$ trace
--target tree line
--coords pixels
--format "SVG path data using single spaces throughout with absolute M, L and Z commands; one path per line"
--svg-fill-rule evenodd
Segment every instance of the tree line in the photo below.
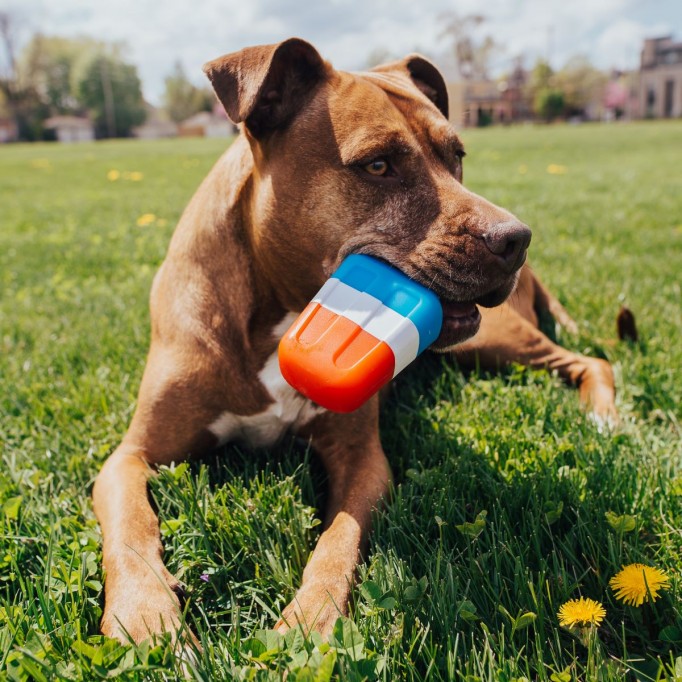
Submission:
M 14 119 L 20 140 L 49 139 L 51 134 L 44 123 L 52 116 L 86 116 L 92 121 L 97 138 L 130 136 L 134 127 L 142 125 L 151 108 L 144 100 L 137 68 L 125 60 L 126 45 L 94 40 L 90 38 L 69 38 L 36 34 L 17 54 L 13 39 L 13 16 L 0 10 L 0 47 L 5 54 L 5 67 L 0 69 L 0 117 Z M 584 115 L 590 104 L 600 99 L 608 79 L 607 75 L 593 67 L 586 58 L 574 57 L 556 73 L 546 60 L 539 60 L 531 71 L 524 75 L 521 95 L 535 118 L 548 121 L 559 118 Z M 441 18 L 444 27 L 441 36 L 449 43 L 461 81 L 488 81 L 491 63 L 502 50 L 492 37 L 480 32 L 486 21 L 481 15 L 460 16 L 451 12 Z M 199 111 L 211 111 L 216 100 L 210 88 L 194 86 L 178 61 L 165 79 L 162 110 L 167 119 L 180 123 Z M 393 57 L 389 51 L 377 49 L 368 58 L 368 67 Z M 510 79 L 511 73 L 500 80 Z
M 125 45 L 99 41 L 88 38 L 69 38 L 37 34 L 17 53 L 14 46 L 12 16 L 0 11 L 0 36 L 6 64 L 0 73 L 0 117 L 12 118 L 16 123 L 19 139 L 29 141 L 49 139 L 51 134 L 44 123 L 52 116 L 88 116 L 94 126 L 96 138 L 130 137 L 133 128 L 142 124 L 147 117 L 150 108 L 143 98 L 141 83 L 136 67 L 125 60 Z M 212 109 L 215 99 L 209 88 L 199 88 L 191 83 L 178 62 L 166 78 L 163 105 L 166 116 L 174 122 L 181 122 L 195 113 Z
M 539 60 L 531 72 L 526 88 L 528 98 L 532 106 L 532 110 L 537 118 L 547 121 L 551 121 L 557 118 L 567 118 L 584 115 L 590 104 L 602 98 L 609 76 L 597 69 L 584 57 L 576 56 L 569 60 L 560 70 L 555 72 L 545 60 Z
M 522 57 L 516 57 L 516 76 L 521 72 L 522 77 L 517 84 L 520 90 L 520 95 L 527 103 L 530 111 L 538 120 L 551 121 L 557 118 L 566 118 L 585 115 L 590 105 L 602 99 L 608 79 L 608 75 L 594 67 L 586 57 L 574 56 L 558 72 L 552 68 L 547 59 L 539 58 L 529 73 L 522 72 Z M 485 32 L 487 17 L 477 14 L 463 15 L 450 11 L 441 15 L 440 19 L 443 26 L 440 37 L 448 41 L 461 81 L 489 81 L 491 63 L 505 53 L 505 48 L 490 35 Z M 514 72 L 503 75 L 500 81 L 507 83 L 514 80 Z

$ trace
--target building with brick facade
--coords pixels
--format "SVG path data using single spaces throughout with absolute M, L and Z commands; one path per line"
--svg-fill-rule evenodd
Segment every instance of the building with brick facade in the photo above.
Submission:
M 645 118 L 671 118 L 682 117 L 682 42 L 674 42 L 671 36 L 645 40 L 641 55 L 639 91 L 639 114 Z

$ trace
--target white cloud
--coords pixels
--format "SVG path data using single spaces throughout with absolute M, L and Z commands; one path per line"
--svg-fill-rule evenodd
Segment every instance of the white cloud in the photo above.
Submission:
M 595 64 L 602 68 L 618 67 L 623 68 L 633 68 L 638 67 L 641 47 L 645 37 L 664 35 L 670 31 L 669 26 L 662 23 L 654 25 L 645 25 L 629 19 L 619 19 L 605 28 L 598 37 L 593 55 Z

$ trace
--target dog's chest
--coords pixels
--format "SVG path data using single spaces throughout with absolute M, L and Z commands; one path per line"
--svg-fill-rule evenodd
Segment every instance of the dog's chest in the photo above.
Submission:
M 258 378 L 273 400 L 264 411 L 251 415 L 236 415 L 230 412 L 224 412 L 207 428 L 222 444 L 231 440 L 238 440 L 256 447 L 268 446 L 279 440 L 287 429 L 302 427 L 318 415 L 324 412 L 324 408 L 319 407 L 293 389 L 285 380 L 280 372 L 277 349 L 268 358 L 262 369 L 258 374 Z M 278 340 L 283 335 L 297 317 L 296 313 L 289 313 L 272 331 Z

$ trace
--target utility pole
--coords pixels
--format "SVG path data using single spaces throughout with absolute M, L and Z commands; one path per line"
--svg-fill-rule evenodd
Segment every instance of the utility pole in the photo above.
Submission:
M 100 63 L 100 73 L 104 96 L 105 114 L 107 126 L 108 137 L 112 138 L 116 136 L 116 123 L 112 85 L 108 59 L 104 54 Z

